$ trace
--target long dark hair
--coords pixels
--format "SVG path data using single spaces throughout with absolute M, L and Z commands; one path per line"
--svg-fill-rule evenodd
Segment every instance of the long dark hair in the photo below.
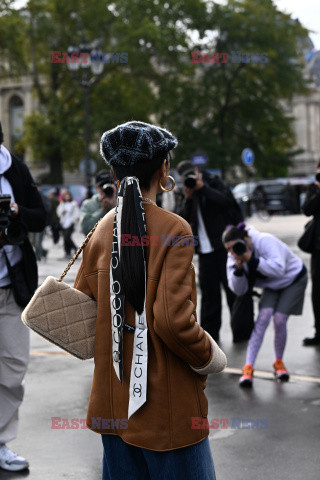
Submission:
M 138 314 L 143 313 L 146 292 L 145 291 L 145 278 L 143 254 L 143 247 L 135 245 L 126 246 L 121 243 L 120 268 L 120 283 L 126 298 Z M 111 167 L 111 172 L 115 178 L 113 179 L 121 181 L 125 176 L 133 176 L 138 177 L 140 188 L 150 190 L 151 181 L 155 173 L 161 166 L 165 159 L 167 166 L 171 159 L 170 151 L 166 158 L 161 157 L 152 161 L 142 162 L 129 167 L 125 166 L 117 166 Z M 139 231 L 134 202 L 133 185 L 127 185 L 123 199 L 121 229 L 121 234 L 130 234 L 136 238 L 138 237 L 141 245 L 141 236 Z

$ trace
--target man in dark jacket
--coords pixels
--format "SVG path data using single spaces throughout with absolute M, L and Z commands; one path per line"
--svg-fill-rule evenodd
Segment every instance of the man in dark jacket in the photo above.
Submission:
M 315 229 L 315 233 L 313 247 L 313 251 L 311 257 L 312 296 L 312 300 L 315 323 L 315 336 L 311 338 L 305 338 L 303 342 L 304 346 L 320 345 L 320 161 L 317 167 L 316 176 L 317 180 L 314 184 L 310 185 L 305 201 L 302 207 L 303 212 L 308 216 L 314 215 Z
M 198 169 L 191 162 L 185 161 L 179 163 L 177 169 L 184 183 L 187 178 L 195 177 L 195 185 L 192 189 L 184 186 L 183 190 L 185 197 L 185 201 L 182 210 L 178 213 L 190 223 L 194 235 L 198 241 L 195 247 L 195 253 L 199 253 L 199 278 L 202 295 L 201 308 L 201 325 L 215 340 L 219 342 L 219 332 L 221 325 L 221 315 L 222 311 L 220 283 L 224 287 L 230 312 L 236 297 L 228 286 L 226 270 L 227 253 L 222 243 L 222 235 L 227 224 L 241 222 L 241 214 L 230 191 L 218 177 L 212 178 L 204 171 L 201 175 Z M 237 217 L 229 214 L 235 210 Z
M 5 206 L 0 216 L 0 365 L 0 467 L 5 470 L 14 471 L 26 469 L 29 465 L 27 460 L 8 449 L 6 443 L 16 438 L 18 426 L 18 410 L 24 395 L 24 379 L 29 359 L 29 329 L 21 322 L 21 313 L 26 303 L 31 297 L 38 284 L 38 275 L 35 254 L 27 236 L 27 231 L 36 232 L 42 231 L 45 227 L 46 213 L 39 193 L 26 165 L 19 160 L 2 145 L 3 137 L 0 123 L 0 196 L 6 195 L 12 198 L 6 202 L 3 197 L 0 205 L 7 205 L 10 200 L 10 208 Z M 3 227 L 8 218 L 9 225 L 15 225 L 12 237 L 8 233 L 9 227 Z

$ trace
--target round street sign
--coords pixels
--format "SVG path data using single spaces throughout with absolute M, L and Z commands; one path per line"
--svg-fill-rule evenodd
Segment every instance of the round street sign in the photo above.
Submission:
M 241 156 L 242 162 L 245 164 L 243 165 L 249 166 L 253 164 L 254 162 L 254 158 L 255 158 L 253 150 L 252 150 L 249 148 L 245 148 L 242 152 Z

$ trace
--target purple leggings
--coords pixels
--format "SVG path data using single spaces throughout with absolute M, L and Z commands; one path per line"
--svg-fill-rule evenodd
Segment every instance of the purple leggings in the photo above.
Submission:
M 276 312 L 271 308 L 262 308 L 260 311 L 253 330 L 250 337 L 247 353 L 246 363 L 253 365 L 255 361 L 263 340 L 265 332 L 270 322 L 272 316 L 274 315 L 273 319 L 274 323 L 275 335 L 274 339 L 275 359 L 282 359 L 286 343 L 287 333 L 287 323 L 288 315 L 282 313 Z

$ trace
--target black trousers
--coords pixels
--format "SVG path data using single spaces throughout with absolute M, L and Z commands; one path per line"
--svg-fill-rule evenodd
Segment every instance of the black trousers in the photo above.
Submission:
M 221 325 L 222 302 L 221 301 L 221 283 L 226 293 L 227 301 L 231 313 L 236 296 L 228 287 L 226 270 L 227 254 L 226 250 L 223 248 L 211 253 L 205 254 L 199 253 L 199 279 L 202 296 L 201 305 L 201 325 L 217 342 L 219 339 L 219 332 Z
M 315 325 L 316 335 L 320 337 L 320 250 L 316 250 L 316 251 L 312 253 L 311 260 L 311 266 L 312 288 L 312 302 L 315 321 Z
M 71 253 L 71 249 L 73 249 L 77 250 L 77 248 L 72 239 L 71 236 L 74 230 L 74 226 L 73 223 L 70 227 L 62 229 L 64 241 L 64 247 L 66 255 L 70 255 Z

